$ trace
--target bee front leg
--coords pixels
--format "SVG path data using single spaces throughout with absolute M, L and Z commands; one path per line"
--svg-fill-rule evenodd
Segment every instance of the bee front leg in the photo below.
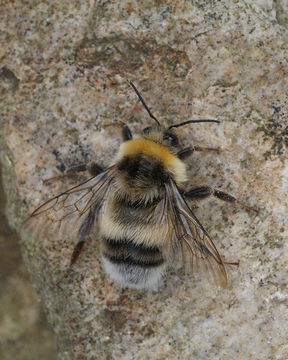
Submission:
M 123 124 L 122 131 L 122 137 L 124 141 L 128 141 L 132 139 L 132 134 L 129 128 L 126 124 Z
M 123 128 L 121 130 L 122 134 L 122 138 L 124 142 L 127 141 L 131 140 L 133 137 L 130 129 L 127 124 L 121 121 L 116 122 L 118 123 L 110 123 L 105 125 L 104 127 L 119 127 Z
M 206 198 L 210 196 L 213 196 L 221 200 L 229 203 L 234 205 L 238 204 L 242 206 L 251 211 L 255 211 L 258 215 L 259 211 L 256 209 L 248 206 L 244 204 L 233 196 L 225 192 L 215 189 L 212 188 L 208 186 L 201 186 L 203 187 L 198 187 L 190 190 L 184 193 L 184 195 L 185 199 L 190 200 L 200 200 Z

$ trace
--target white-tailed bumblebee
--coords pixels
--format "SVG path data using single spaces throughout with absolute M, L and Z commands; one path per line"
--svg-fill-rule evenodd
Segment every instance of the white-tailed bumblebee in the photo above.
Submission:
M 212 240 L 188 205 L 187 201 L 202 199 L 211 195 L 232 203 L 238 202 L 234 197 L 221 191 L 204 186 L 186 190 L 187 177 L 186 166 L 183 160 L 196 151 L 217 149 L 194 147 L 182 148 L 173 128 L 196 122 L 220 122 L 216 120 L 192 120 L 179 124 L 163 127 L 151 112 L 133 83 L 129 83 L 155 123 L 153 126 L 146 127 L 140 136 L 134 139 L 127 124 L 122 124 L 122 133 L 124 141 L 111 165 L 103 170 L 98 166 L 93 167 L 93 177 L 47 201 L 35 210 L 30 216 L 29 221 L 37 218 L 37 227 L 53 229 L 49 224 L 60 224 L 60 231 L 74 231 L 77 236 L 77 242 L 71 258 L 70 267 L 74 264 L 82 250 L 85 240 L 89 237 L 102 242 L 103 265 L 110 278 L 122 286 L 140 289 L 155 287 L 173 259 L 180 258 L 191 271 L 202 269 L 218 284 L 225 286 L 227 281 L 225 265 Z

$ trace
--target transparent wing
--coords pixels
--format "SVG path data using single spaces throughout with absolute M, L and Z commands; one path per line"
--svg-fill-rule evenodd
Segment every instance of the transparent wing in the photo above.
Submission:
M 28 230 L 38 234 L 44 232 L 48 235 L 50 234 L 59 238 L 64 237 L 68 234 L 76 236 L 79 232 L 83 232 L 83 225 L 89 221 L 89 230 L 92 226 L 92 221 L 96 222 L 99 211 L 108 195 L 111 186 L 113 182 L 115 172 L 115 168 L 112 166 L 97 176 L 89 179 L 82 183 L 50 199 L 35 209 L 25 222 L 23 227 L 24 231 Z
M 170 224 L 169 228 L 172 229 L 170 236 L 172 253 L 181 256 L 184 263 L 191 270 L 200 272 L 217 284 L 225 287 L 227 283 L 227 277 L 224 264 L 212 240 L 192 211 L 182 196 L 173 180 L 170 179 L 165 185 L 166 193 L 161 205 L 157 209 L 158 215 L 162 222 L 166 218 Z

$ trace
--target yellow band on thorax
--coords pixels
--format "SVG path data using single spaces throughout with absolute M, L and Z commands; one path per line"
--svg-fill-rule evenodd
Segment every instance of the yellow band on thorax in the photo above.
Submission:
M 132 140 L 125 142 L 121 145 L 118 157 L 122 158 L 124 156 L 134 155 L 141 154 L 148 157 L 152 157 L 162 163 L 165 168 L 173 175 L 175 181 L 179 183 L 186 181 L 186 169 L 185 164 L 172 153 L 171 153 L 167 147 L 161 144 L 145 139 L 140 138 L 138 139 Z

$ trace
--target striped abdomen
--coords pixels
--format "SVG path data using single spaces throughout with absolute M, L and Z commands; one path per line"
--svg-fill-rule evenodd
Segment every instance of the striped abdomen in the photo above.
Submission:
M 140 202 L 131 203 L 127 197 L 121 199 L 109 198 L 100 221 L 100 229 L 103 242 L 103 261 L 105 269 L 112 279 L 124 286 L 136 288 L 147 288 L 152 287 L 157 284 L 166 267 L 165 260 L 163 256 L 162 249 L 163 243 L 166 237 L 166 231 L 157 225 L 151 215 L 152 210 L 159 200 L 146 204 Z
M 104 256 L 108 259 L 115 264 L 123 264 L 132 265 L 149 268 L 152 267 L 156 267 L 163 264 L 164 261 L 160 250 L 158 246 L 149 247 L 142 244 L 137 244 L 129 239 L 123 238 L 119 241 L 120 240 L 110 239 L 104 238 L 105 247 Z

